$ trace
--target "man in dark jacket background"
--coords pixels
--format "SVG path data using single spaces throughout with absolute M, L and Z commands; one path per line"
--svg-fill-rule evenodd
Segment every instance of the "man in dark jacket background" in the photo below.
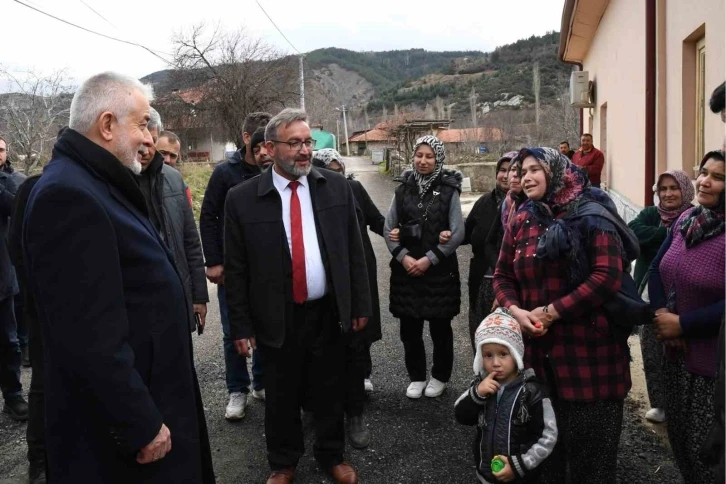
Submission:
M 206 321 L 208 294 L 201 244 L 194 217 L 192 208 L 187 197 L 188 190 L 179 171 L 164 163 L 164 157 L 156 150 L 155 145 L 149 147 L 143 146 L 139 154 L 143 172 L 137 179 L 145 197 L 152 222 L 162 238 L 173 253 L 177 268 L 185 288 L 192 332 L 196 327 L 195 318 L 197 318 L 202 331 Z M 150 120 L 147 127 L 155 144 L 163 128 L 160 115 L 154 108 L 150 108 Z
M 29 348 L 28 325 L 23 316 L 24 287 L 18 279 L 18 291 L 14 298 L 14 311 L 17 328 L 17 336 L 21 352 L 21 362 L 23 367 L 30 367 Z M 18 188 L 26 178 L 26 175 L 13 167 L 9 158 L 9 147 L 4 139 L 0 138 L 0 170 L 10 176 Z
M 217 286 L 223 335 L 227 387 L 230 398 L 225 410 L 225 417 L 229 420 L 239 420 L 245 417 L 250 383 L 246 360 L 236 352 L 230 336 L 224 273 L 224 229 L 225 199 L 230 189 L 246 180 L 258 175 L 261 171 L 255 159 L 251 144 L 254 133 L 261 127 L 266 126 L 271 117 L 269 113 L 255 112 L 246 117 L 243 127 L 243 138 L 245 145 L 226 161 L 216 166 L 208 183 L 201 208 L 200 227 L 205 260 L 207 278 Z M 253 382 L 253 396 L 259 399 L 265 398 L 261 366 L 255 353 L 252 364 Z
M 336 482 L 351 484 L 358 483 L 356 471 L 343 461 L 345 442 L 343 415 L 345 356 L 349 332 L 363 329 L 370 314 L 370 291 L 354 196 L 345 178 L 329 170 L 318 170 L 311 165 L 313 143 L 305 112 L 286 108 L 271 120 L 266 129 L 266 146 L 275 164 L 259 176 L 232 189 L 227 197 L 225 225 L 225 267 L 231 336 L 239 353 L 248 357 L 251 348 L 257 347 L 263 364 L 266 387 L 265 430 L 269 463 L 272 469 L 268 484 L 292 483 L 296 466 L 304 451 L 300 412 L 305 397 L 311 397 L 316 430 L 315 457 L 321 467 L 329 471 Z
M 14 311 L 14 297 L 19 291 L 15 271 L 8 254 L 7 237 L 10 216 L 16 191 L 19 184 L 13 176 L 0 168 L 0 388 L 4 400 L 3 413 L 7 414 L 13 419 L 19 421 L 26 421 L 28 417 L 28 405 L 22 395 L 22 385 L 20 379 L 21 352 L 18 336 L 17 322 Z M 0 138 L 0 160 L 3 164 L 7 164 L 8 145 L 4 139 Z
M 31 192 L 23 223 L 23 258 L 42 329 L 46 375 L 46 442 L 49 476 L 54 483 L 211 483 L 215 481 L 200 391 L 194 369 L 185 305 L 185 291 L 172 254 L 149 221 L 146 203 L 133 175 L 142 172 L 138 156 L 139 146 L 151 147 L 152 140 L 148 130 L 150 92 L 134 78 L 108 72 L 90 77 L 76 91 L 71 106 L 69 127 L 54 146 L 53 158 Z

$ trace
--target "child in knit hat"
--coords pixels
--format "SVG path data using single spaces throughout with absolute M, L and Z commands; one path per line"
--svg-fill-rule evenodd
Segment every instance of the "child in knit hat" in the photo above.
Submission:
M 455 405 L 455 415 L 458 422 L 465 425 L 478 426 L 475 444 L 476 454 L 477 476 L 482 483 L 510 482 L 525 483 L 538 482 L 540 466 L 552 452 L 557 440 L 557 429 L 555 416 L 550 399 L 546 396 L 543 387 L 536 381 L 533 369 L 524 369 L 523 361 L 524 345 L 519 325 L 507 309 L 499 308 L 481 322 L 475 334 L 476 354 L 473 367 L 476 377 L 469 389 L 460 396 Z

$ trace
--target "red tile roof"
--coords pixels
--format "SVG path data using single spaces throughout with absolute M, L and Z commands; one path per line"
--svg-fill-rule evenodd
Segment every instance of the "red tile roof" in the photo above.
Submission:
M 501 130 L 493 127 L 489 128 L 485 128 L 448 129 L 440 130 L 437 136 L 443 143 L 481 142 L 501 140 L 502 136 Z

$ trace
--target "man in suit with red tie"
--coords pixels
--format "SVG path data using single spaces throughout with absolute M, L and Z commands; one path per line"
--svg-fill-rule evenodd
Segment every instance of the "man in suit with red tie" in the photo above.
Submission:
M 270 120 L 265 133 L 266 149 L 275 162 L 272 168 L 230 190 L 226 200 L 225 229 L 225 271 L 231 335 L 240 354 L 249 355 L 250 347 L 257 348 L 262 362 L 267 395 L 265 422 L 268 458 L 272 471 L 267 484 L 282 484 L 292 482 L 296 465 L 304 451 L 300 410 L 304 399 L 311 399 L 316 431 L 314 454 L 320 466 L 329 472 L 337 483 L 358 483 L 357 473 L 343 458 L 345 439 L 343 419 L 343 374 L 346 343 L 352 332 L 364 328 L 370 313 L 370 296 L 364 252 L 356 216 L 354 196 L 344 176 L 328 170 L 319 171 L 310 164 L 314 145 L 305 111 L 286 109 Z

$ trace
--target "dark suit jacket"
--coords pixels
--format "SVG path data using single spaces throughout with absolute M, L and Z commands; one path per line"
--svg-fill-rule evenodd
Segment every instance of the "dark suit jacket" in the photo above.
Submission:
M 49 471 L 53 483 L 214 483 L 203 409 L 193 365 L 185 292 L 171 254 L 149 221 L 143 196 L 129 171 L 113 155 L 70 128 L 55 145 L 53 158 L 32 190 L 25 213 L 23 232 L 24 260 L 44 337 L 46 381 L 46 441 Z M 139 449 L 152 441 L 164 422 L 170 429 L 173 449 L 164 459 L 149 465 L 138 465 L 134 459 Z
M 273 183 L 272 168 L 230 190 L 225 203 L 225 282 L 232 340 L 255 336 L 258 342 L 266 346 L 281 347 L 285 336 L 285 325 L 292 323 L 292 276 L 291 257 L 282 218 L 281 199 Z M 329 290 L 333 293 L 342 329 L 348 332 L 353 318 L 371 316 L 370 292 L 364 252 L 356 212 L 355 199 L 346 179 L 341 175 L 328 170 L 313 169 L 308 176 L 320 247 L 327 273 Z

